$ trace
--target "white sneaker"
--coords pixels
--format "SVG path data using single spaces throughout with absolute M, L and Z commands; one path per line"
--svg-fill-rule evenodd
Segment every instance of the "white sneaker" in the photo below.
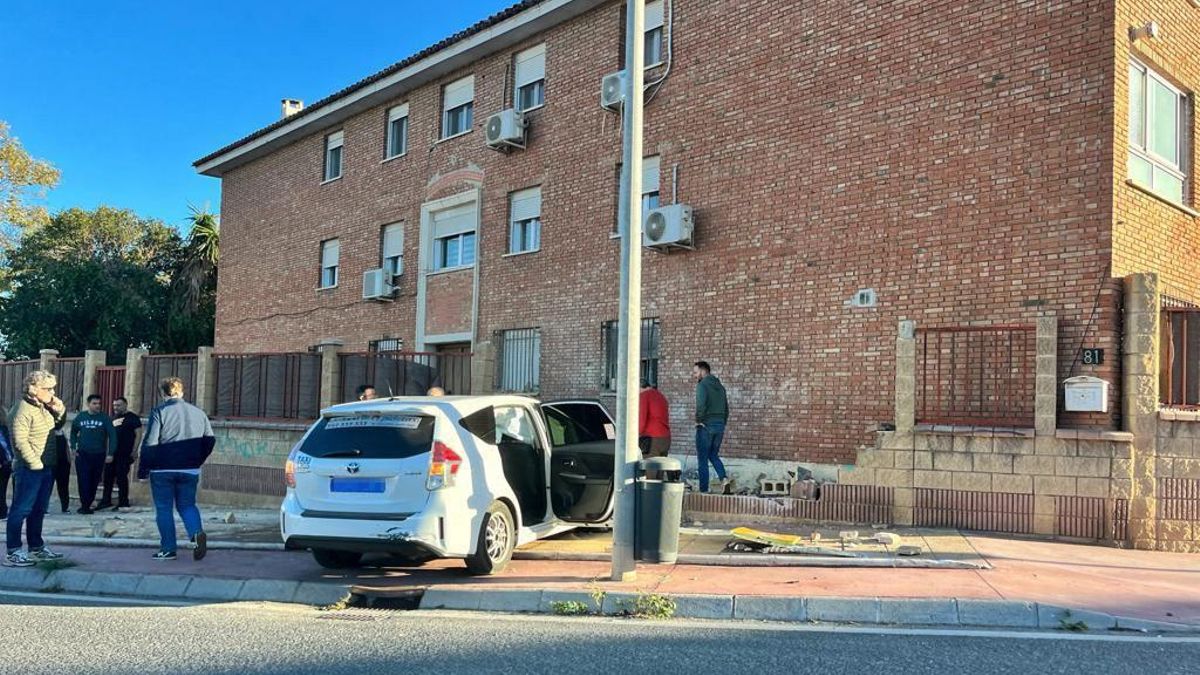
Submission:
M 7 555 L 3 560 L 2 565 L 8 567 L 33 567 L 37 562 L 30 558 L 23 552 L 19 550 Z
M 42 547 L 41 549 L 35 550 L 31 550 L 28 557 L 37 562 L 64 559 L 64 554 L 58 553 L 53 551 L 47 547 Z

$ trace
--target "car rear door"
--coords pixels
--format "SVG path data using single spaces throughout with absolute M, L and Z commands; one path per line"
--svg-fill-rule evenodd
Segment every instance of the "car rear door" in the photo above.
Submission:
M 542 418 L 551 444 L 551 481 L 565 481 L 582 487 L 579 504 L 590 502 L 600 504 L 575 513 L 563 513 L 556 508 L 556 516 L 567 522 L 594 524 L 604 523 L 611 518 L 613 508 L 614 482 L 615 422 L 600 402 L 584 400 L 566 400 L 541 403 Z
M 295 489 L 297 499 L 305 511 L 329 514 L 402 517 L 421 511 L 430 496 L 426 486 L 437 419 L 433 414 L 411 413 L 347 413 L 322 418 L 305 437 L 297 449 Z

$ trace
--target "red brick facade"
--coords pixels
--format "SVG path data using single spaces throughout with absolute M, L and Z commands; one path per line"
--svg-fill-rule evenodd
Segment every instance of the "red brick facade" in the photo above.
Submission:
M 851 462 L 879 425 L 892 419 L 896 326 L 906 318 L 922 326 L 1030 322 L 1047 311 L 1059 316 L 1059 376 L 1093 374 L 1119 384 L 1119 284 L 1112 279 L 1133 271 L 1161 271 L 1176 294 L 1200 301 L 1200 225 L 1195 218 L 1124 185 L 1127 24 L 1155 17 L 1165 29 L 1151 50 L 1186 91 L 1200 87 L 1200 12 L 1186 0 L 1114 4 L 1097 0 L 1069 3 L 895 2 L 885 6 L 755 1 L 739 3 L 674 0 L 674 56 L 668 79 L 646 109 L 645 154 L 661 156 L 661 202 L 691 204 L 698 223 L 696 251 L 644 254 L 644 315 L 661 320 L 660 381 L 682 446 L 691 428 L 690 362 L 707 358 L 728 388 L 733 412 L 726 443 L 729 455 L 794 461 Z M 600 78 L 620 67 L 621 3 L 615 1 L 324 131 L 345 130 L 344 177 L 321 186 L 323 133 L 317 133 L 223 174 L 223 257 L 218 300 L 217 351 L 297 350 L 334 337 L 356 351 L 384 335 L 415 345 L 422 203 L 479 189 L 477 347 L 501 329 L 540 327 L 542 396 L 599 395 L 603 378 L 602 322 L 616 318 L 619 240 L 609 237 L 615 218 L 620 118 L 598 106 Z M 546 43 L 546 107 L 532 113 L 528 149 L 504 154 L 485 148 L 481 124 L 511 102 L 511 62 L 517 50 Z M 394 303 L 360 301 L 362 271 L 379 266 L 381 226 L 405 221 L 405 271 Z M 539 184 L 542 190 L 542 247 L 535 253 L 507 256 L 508 193 Z M 475 131 L 439 143 L 440 85 L 475 74 Z M 429 277 L 426 327 L 463 326 L 462 293 L 474 274 Z M 408 154 L 383 163 L 387 107 L 410 103 Z M 337 289 L 317 291 L 319 243 L 334 236 L 341 240 L 341 279 Z M 1114 414 L 1060 417 L 1060 425 L 1118 426 Z M 1106 364 L 1085 368 L 1076 357 L 1081 346 L 1105 348 Z M 865 287 L 876 289 L 877 307 L 853 308 L 848 299 Z M 441 285 L 454 285 L 452 304 L 430 303 Z

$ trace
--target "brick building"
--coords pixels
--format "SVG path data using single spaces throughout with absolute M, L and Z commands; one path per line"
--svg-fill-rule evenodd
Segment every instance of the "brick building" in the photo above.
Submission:
M 648 4 L 648 84 L 645 139 L 648 205 L 689 204 L 695 211 L 694 249 L 644 253 L 644 308 L 653 364 L 677 429 L 690 429 L 690 362 L 706 358 L 727 385 L 733 407 L 727 454 L 766 460 L 847 463 L 892 416 L 897 321 L 913 320 L 920 326 L 1027 324 L 1050 312 L 1058 318 L 1058 379 L 1087 373 L 1121 384 L 1121 276 L 1157 272 L 1165 293 L 1183 302 L 1200 302 L 1200 219 L 1197 215 L 1195 91 L 1200 85 L 1200 10 L 1194 0 L 957 3 L 908 1 L 879 3 L 667 0 Z M 617 313 L 619 239 L 615 237 L 621 118 L 600 105 L 600 79 L 623 67 L 623 3 L 612 0 L 527 0 L 195 162 L 198 172 L 222 178 L 222 255 L 215 348 L 223 352 L 303 350 L 330 338 L 357 352 L 381 338 L 398 338 L 408 350 L 472 349 L 495 387 L 536 390 L 544 397 L 605 395 L 609 378 L 605 332 Z M 502 152 L 486 147 L 487 118 L 514 105 L 526 109 L 526 147 Z M 390 302 L 363 300 L 363 273 L 383 266 L 396 273 Z M 1060 414 L 1059 426 L 1120 429 L 1119 405 L 1110 414 Z M 1096 367 L 1077 358 L 1082 347 L 1103 348 L 1109 357 Z M 1130 33 L 1152 20 L 1157 31 Z

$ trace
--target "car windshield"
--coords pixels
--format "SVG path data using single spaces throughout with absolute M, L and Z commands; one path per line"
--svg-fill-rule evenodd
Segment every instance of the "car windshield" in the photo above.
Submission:
M 401 459 L 429 452 L 431 448 L 435 421 L 432 416 L 405 415 L 356 414 L 330 417 L 321 419 L 304 441 L 298 451 L 317 458 Z
M 557 403 L 542 405 L 553 447 L 559 447 L 578 444 L 612 440 L 615 436 L 615 429 L 612 422 L 603 409 L 598 404 L 588 403 Z

